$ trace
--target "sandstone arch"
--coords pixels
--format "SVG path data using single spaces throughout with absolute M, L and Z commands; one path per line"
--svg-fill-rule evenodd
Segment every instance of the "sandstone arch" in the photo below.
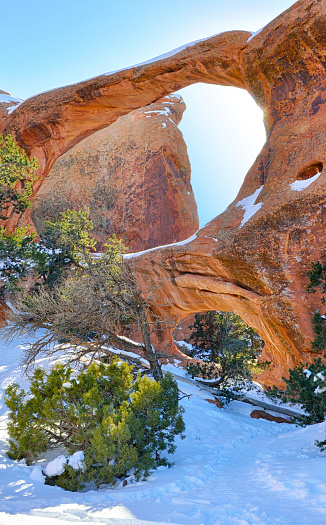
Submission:
M 272 357 L 274 367 L 266 382 L 277 382 L 289 367 L 309 353 L 311 336 L 310 317 L 319 299 L 306 294 L 306 272 L 312 260 L 324 257 L 326 189 L 325 180 L 326 152 L 325 142 L 326 82 L 326 0 L 300 0 L 253 37 L 247 31 L 231 31 L 205 40 L 157 61 L 55 90 L 29 99 L 3 120 L 4 133 L 14 133 L 17 141 L 31 154 L 38 156 L 41 167 L 36 192 L 55 159 L 83 138 L 113 122 L 120 116 L 195 82 L 228 85 L 246 89 L 264 110 L 267 139 L 266 143 L 246 177 L 237 197 L 227 210 L 199 231 L 191 241 L 148 252 L 132 260 L 141 282 L 160 278 L 160 297 L 169 299 L 171 312 L 182 317 L 190 312 L 214 308 L 233 310 L 258 331 L 266 342 L 266 354 Z M 309 169 L 314 166 L 322 170 L 309 177 Z M 14 216 L 9 220 L 12 227 L 15 222 Z M 302 172 L 308 172 L 302 180 Z

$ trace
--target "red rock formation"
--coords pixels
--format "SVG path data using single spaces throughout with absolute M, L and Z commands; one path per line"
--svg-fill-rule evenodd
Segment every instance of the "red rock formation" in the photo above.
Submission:
M 258 419 L 264 419 L 269 421 L 273 421 L 278 423 L 282 423 L 291 424 L 291 423 L 292 422 L 285 418 L 279 416 L 275 416 L 266 412 L 262 410 L 253 410 L 250 415 L 251 418 Z
M 13 109 L 19 105 L 22 101 L 19 99 L 12 97 L 9 93 L 2 90 L 0 90 L 0 133 L 2 133 L 4 128 L 5 123 L 7 119 L 8 115 L 10 115 Z
M 196 205 L 190 182 L 190 166 L 186 146 L 178 126 L 186 106 L 180 96 L 171 95 L 155 103 L 121 117 L 109 127 L 97 132 L 74 147 L 58 159 L 43 183 L 33 203 L 32 220 L 38 231 L 42 230 L 45 219 L 52 219 L 68 208 L 80 208 L 87 204 L 95 228 L 94 233 L 101 246 L 112 233 L 116 233 L 133 252 L 177 241 L 193 234 L 198 228 L 198 218 Z
M 209 399 L 204 399 L 208 402 L 215 405 L 218 408 L 223 408 L 224 405 L 223 404 L 218 398 L 213 399 L 215 400 Z
M 183 87 L 199 81 L 245 87 L 241 75 L 239 60 L 239 52 L 245 45 L 250 32 L 234 31 L 208 39 L 171 56 L 142 66 L 133 67 L 127 70 L 101 76 L 73 85 L 46 92 L 28 99 L 7 117 L 4 124 L 4 133 L 12 133 L 19 144 L 32 156 L 37 156 L 40 167 L 38 174 L 39 178 L 35 186 L 35 194 L 39 190 L 44 179 L 57 159 L 76 144 L 96 131 L 108 126 L 122 116 L 133 110 L 146 106 Z M 7 225 L 12 228 L 17 222 L 17 217 L 11 217 Z M 27 222 L 29 218 L 27 213 L 21 223 Z
M 273 360 L 273 366 L 263 378 L 267 384 L 280 383 L 282 375 L 299 360 L 309 358 L 312 333 L 310 320 L 312 312 L 319 303 L 318 297 L 306 294 L 307 273 L 312 261 L 325 258 L 325 234 L 326 186 L 325 181 L 326 151 L 325 145 L 326 81 L 326 0 L 301 0 L 274 20 L 255 36 L 243 31 L 228 32 L 187 47 L 181 51 L 151 63 L 49 92 L 25 101 L 6 119 L 5 132 L 13 132 L 22 147 L 38 157 L 41 165 L 38 185 L 58 157 L 87 135 L 110 124 L 120 116 L 195 82 L 229 85 L 247 89 L 264 111 L 267 134 L 266 144 L 248 173 L 237 197 L 227 210 L 198 232 L 196 238 L 185 243 L 149 252 L 132 260 L 141 283 L 159 282 L 162 310 L 183 317 L 192 312 L 217 309 L 236 312 L 248 324 L 254 327 L 265 341 L 265 356 Z

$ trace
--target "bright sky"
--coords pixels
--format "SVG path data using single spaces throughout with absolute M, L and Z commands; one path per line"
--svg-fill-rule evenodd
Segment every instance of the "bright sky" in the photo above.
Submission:
M 236 29 L 256 31 L 293 4 L 292 0 L 184 0 L 167 0 L 159 2 L 151 0 L 39 0 L 0 0 L 2 54 L 1 59 L 0 88 L 22 99 L 46 90 L 80 81 L 109 71 L 119 69 L 144 61 L 187 43 L 224 31 Z M 261 149 L 265 138 L 261 112 L 247 93 L 239 89 L 198 84 L 179 91 L 188 105 L 180 126 L 185 138 L 192 167 L 192 182 L 197 202 L 201 226 L 226 208 L 235 197 L 246 173 Z

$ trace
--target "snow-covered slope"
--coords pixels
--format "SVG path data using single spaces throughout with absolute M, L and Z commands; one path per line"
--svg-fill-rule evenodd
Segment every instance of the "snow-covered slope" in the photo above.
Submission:
M 324 438 L 326 431 L 326 423 L 301 429 L 290 425 L 250 419 L 250 413 L 253 407 L 234 401 L 221 410 L 206 401 L 210 394 L 182 382 L 179 387 L 192 397 L 182 401 L 185 408 L 186 439 L 177 443 L 178 447 L 174 457 L 175 465 L 172 469 L 162 468 L 154 472 L 147 481 L 116 488 L 80 493 L 69 493 L 57 487 L 44 486 L 39 466 L 35 468 L 10 460 L 6 455 L 6 408 L 3 401 L 3 390 L 11 380 L 27 382 L 20 375 L 18 363 L 22 350 L 17 340 L 10 348 L 1 345 L 0 353 L 0 524 L 55 525 L 78 523 L 136 525 L 162 524 L 215 525 L 324 525 L 326 521 L 326 453 L 321 454 L 314 445 L 314 440 Z

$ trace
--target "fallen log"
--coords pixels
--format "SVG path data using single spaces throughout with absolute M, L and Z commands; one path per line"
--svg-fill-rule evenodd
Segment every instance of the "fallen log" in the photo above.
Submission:
M 235 399 L 246 403 L 276 412 L 293 417 L 298 417 L 302 416 L 302 413 L 290 408 L 280 406 L 265 402 L 244 394 L 234 394 Z M 185 383 L 196 386 L 203 390 L 207 391 L 217 396 L 221 395 L 221 392 L 215 388 L 207 386 L 201 382 L 188 378 L 186 378 L 177 374 L 171 373 L 174 378 Z

